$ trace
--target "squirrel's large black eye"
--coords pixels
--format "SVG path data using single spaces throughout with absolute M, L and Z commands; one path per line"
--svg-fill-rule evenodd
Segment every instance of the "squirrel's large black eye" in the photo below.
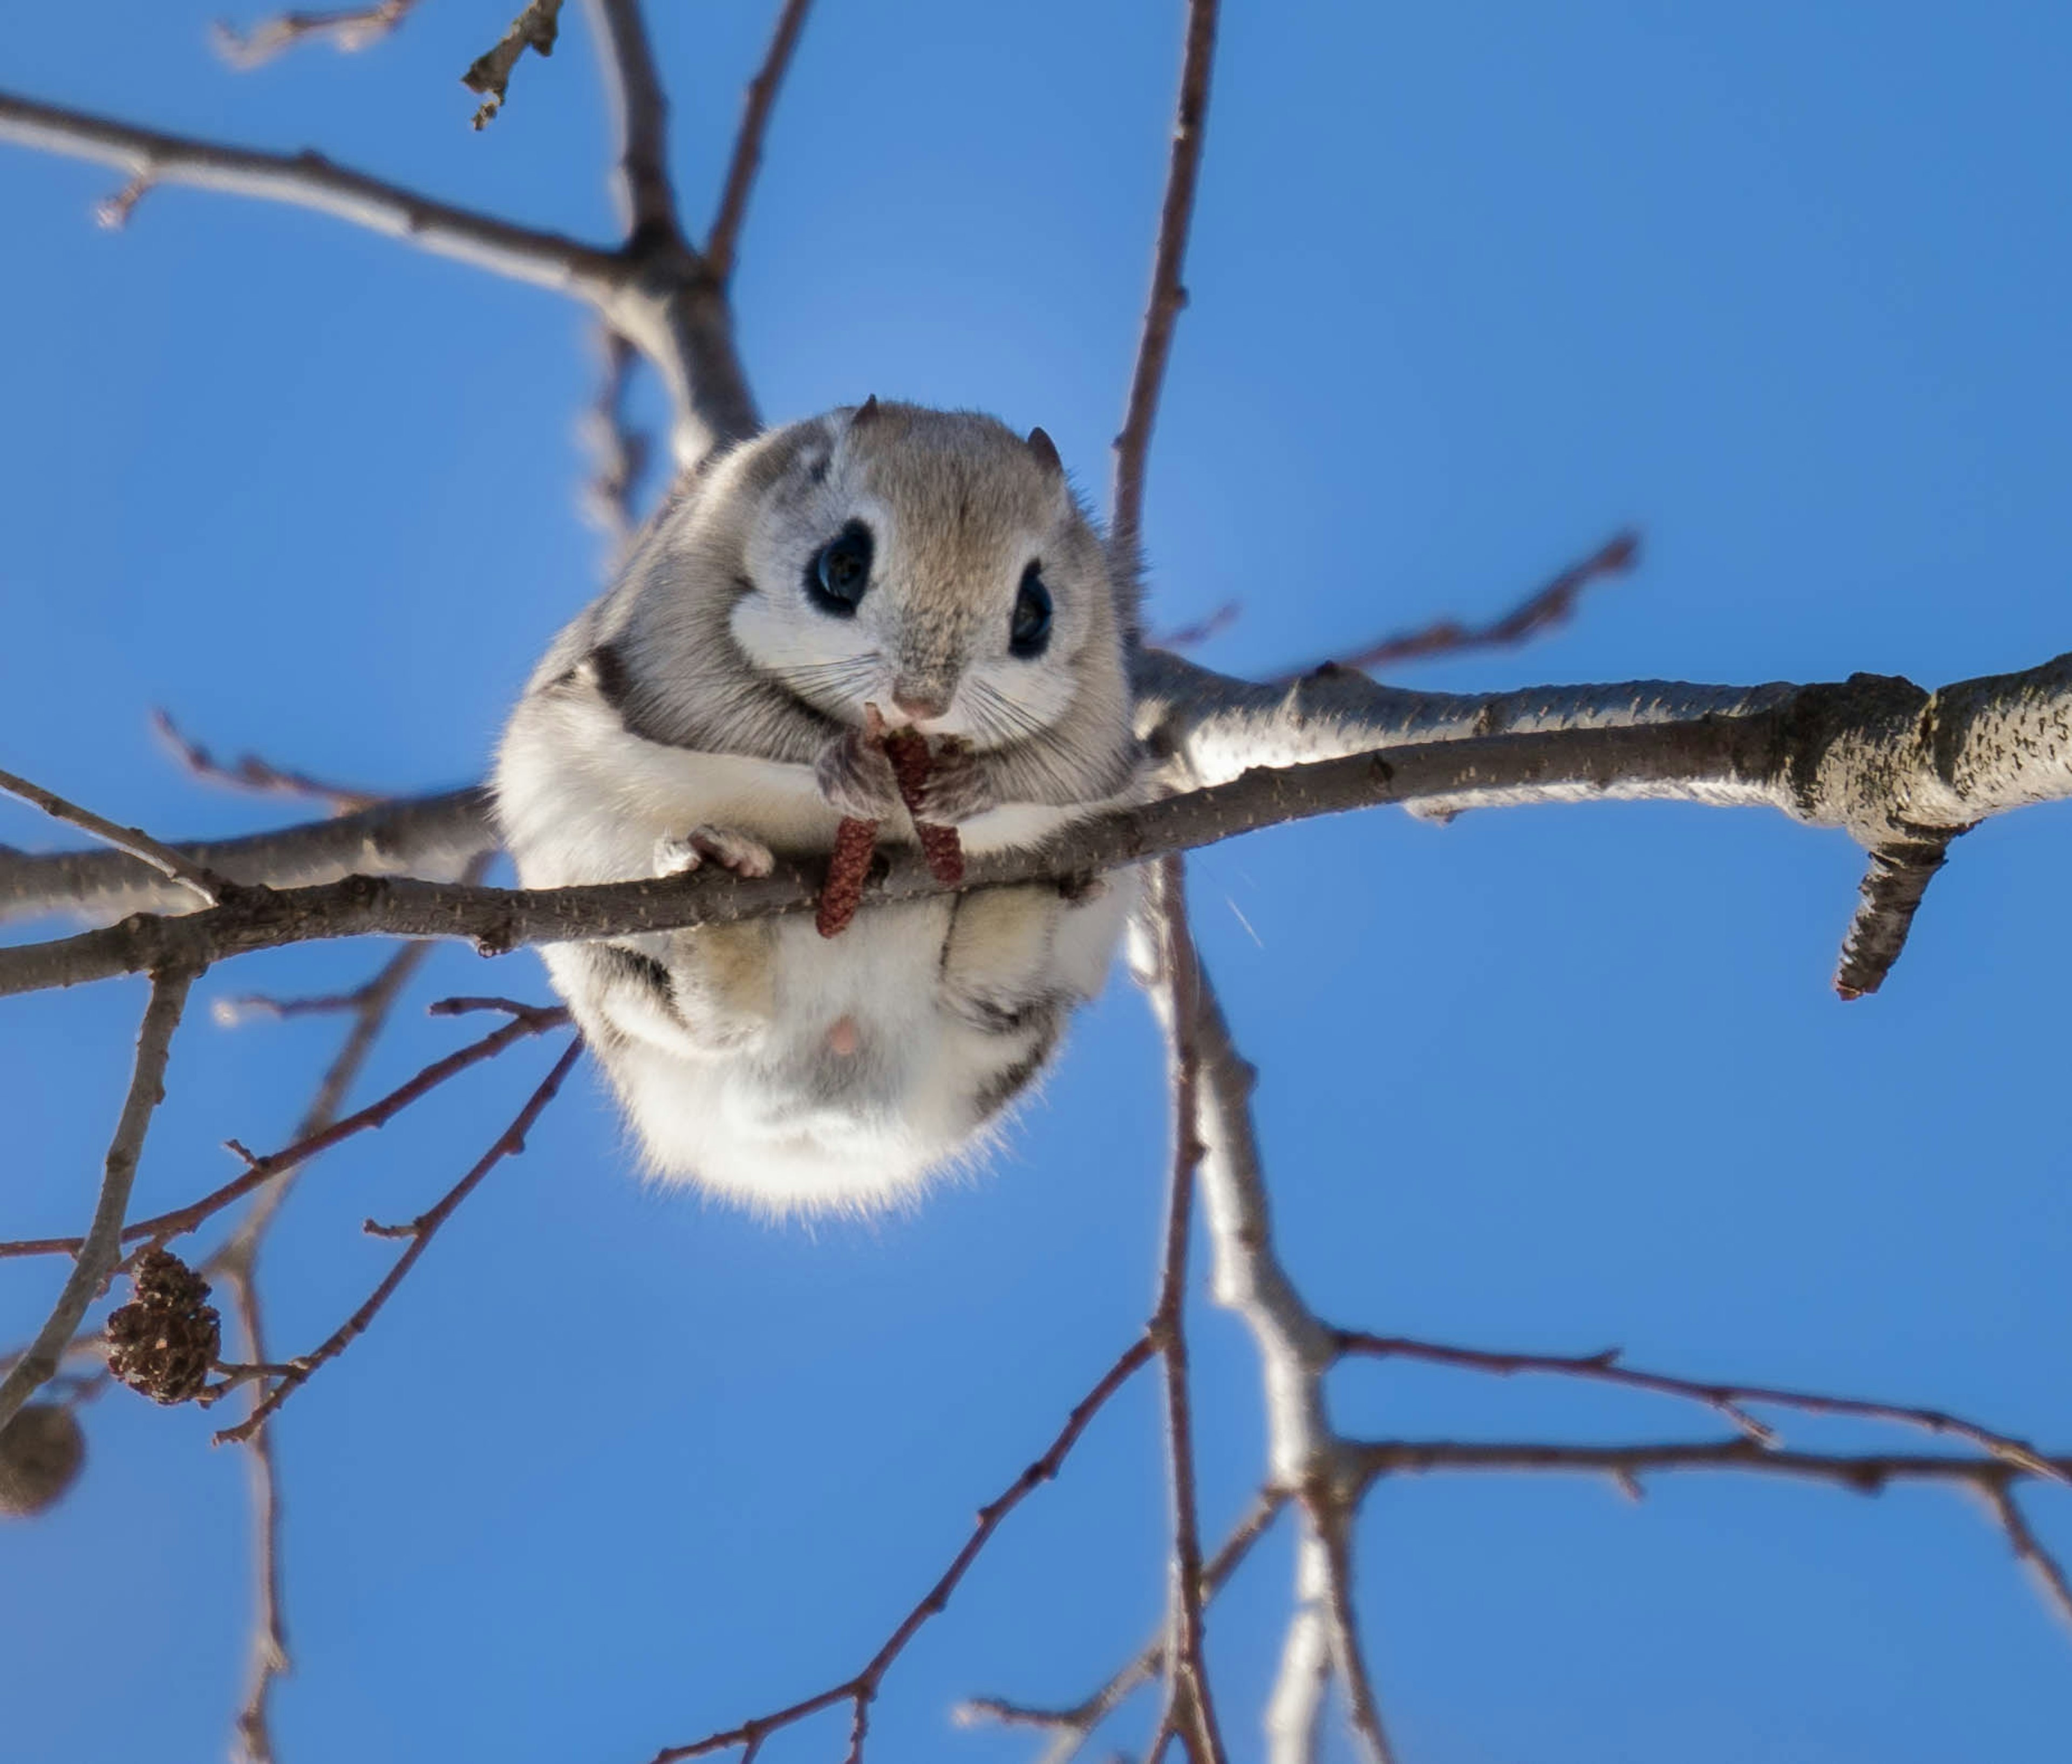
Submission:
M 804 582 L 809 598 L 823 611 L 843 618 L 853 616 L 869 585 L 874 550 L 871 532 L 861 522 L 852 520 L 809 561 Z
M 1032 658 L 1043 653 L 1050 638 L 1052 619 L 1052 598 L 1040 575 L 1040 564 L 1032 562 L 1023 573 L 1010 626 L 1010 653 L 1021 658 Z

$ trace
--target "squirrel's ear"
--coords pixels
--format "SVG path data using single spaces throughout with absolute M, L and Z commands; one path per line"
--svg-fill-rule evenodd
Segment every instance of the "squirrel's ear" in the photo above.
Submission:
M 1063 478 L 1063 464 L 1054 444 L 1042 427 L 1032 428 L 1026 443 L 1040 463 L 1054 476 Z
M 879 406 L 878 396 L 874 393 L 869 396 L 865 402 L 857 408 L 851 420 L 851 430 L 873 421 L 878 416 Z

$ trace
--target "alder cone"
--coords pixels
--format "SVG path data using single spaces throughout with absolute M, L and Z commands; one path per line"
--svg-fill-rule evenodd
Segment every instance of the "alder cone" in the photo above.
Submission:
M 878 826 L 875 820 L 844 818 L 839 824 L 816 917 L 816 929 L 824 938 L 833 938 L 847 928 L 858 910 L 875 844 Z
M 110 1314 L 105 1328 L 109 1369 L 120 1381 L 162 1404 L 183 1403 L 200 1393 L 220 1351 L 219 1313 L 205 1302 L 211 1287 L 177 1257 L 155 1249 L 140 1256 L 132 1272 L 134 1300 Z
M 902 799 L 913 817 L 924 859 L 935 880 L 945 886 L 957 886 L 964 878 L 964 859 L 957 828 L 922 820 L 918 808 L 934 763 L 924 736 L 910 728 L 889 732 L 883 745 L 894 772 Z
M 0 1515 L 24 1517 L 37 1516 L 51 1508 L 77 1480 L 85 1453 L 84 1431 L 70 1409 L 60 1404 L 43 1402 L 26 1404 L 0 1432 Z

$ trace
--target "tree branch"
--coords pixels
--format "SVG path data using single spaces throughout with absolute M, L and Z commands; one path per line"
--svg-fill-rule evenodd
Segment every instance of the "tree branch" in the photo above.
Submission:
M 803 30 L 812 0 L 785 0 L 763 63 L 748 86 L 742 117 L 729 162 L 719 207 L 705 245 L 705 258 L 713 275 L 723 286 L 730 278 L 748 201 L 758 170 L 771 111 Z
M 138 1038 L 132 1079 L 109 1151 L 97 1207 L 72 1270 L 48 1318 L 30 1346 L 0 1379 L 0 1429 L 10 1421 L 28 1397 L 56 1372 L 84 1316 L 118 1261 L 123 1220 L 151 1117 L 162 1097 L 171 1041 L 197 970 L 171 968 L 155 974 Z
M 1336 1350 L 1342 1355 L 1383 1359 L 1403 1358 L 1503 1376 L 1548 1373 L 1692 1401 L 1716 1411 L 1756 1443 L 1771 1447 L 1779 1443 L 1777 1430 L 1748 1412 L 1747 1404 L 1786 1407 L 1806 1413 L 1894 1423 L 1967 1441 L 1986 1453 L 2035 1475 L 2054 1479 L 2058 1472 L 2033 1444 L 1942 1411 L 1763 1385 L 1695 1380 L 1626 1366 L 1616 1348 L 1577 1356 L 1483 1350 L 1356 1331 L 1338 1331 Z
M 588 14 L 598 47 L 620 147 L 614 186 L 623 224 L 630 236 L 657 229 L 674 234 L 679 231 L 676 200 L 668 168 L 668 106 L 639 0 L 589 0 Z
M 1197 1168 L 1203 1153 L 1198 1130 L 1199 1056 L 1196 1033 L 1199 977 L 1195 952 L 1186 925 L 1182 860 L 1169 855 L 1155 868 L 1152 921 L 1160 942 L 1160 966 L 1175 1000 L 1170 1044 L 1170 1084 L 1174 1113 L 1174 1155 L 1160 1291 L 1149 1329 L 1163 1358 L 1173 1529 L 1166 1654 L 1168 1694 L 1149 1755 L 1155 1764 L 1168 1734 L 1178 1737 L 1194 1764 L 1223 1764 L 1226 1752 L 1215 1715 L 1204 1651 L 1204 1587 L 1197 1507 L 1185 1316 L 1187 1266 Z
M 1413 630 L 1387 637 L 1356 652 L 1287 671 L 1277 678 L 1285 683 L 1326 666 L 1365 671 L 1412 661 L 1517 646 L 1572 617 L 1582 593 L 1595 581 L 1630 570 L 1638 555 L 1638 535 L 1628 531 L 1621 532 L 1588 557 L 1566 568 L 1545 585 L 1501 617 L 1480 626 L 1465 626 L 1455 619 L 1442 619 Z
M 1928 884 L 1943 866 L 1951 840 L 1970 829 L 1967 826 L 1912 841 L 1884 843 L 1871 848 L 1856 912 L 1845 936 L 1833 986 L 1844 1000 L 1853 1000 L 1877 991 L 1901 951 Z
M 1052 1731 L 1054 1737 L 1040 1764 L 1071 1764 L 1097 1729 L 1128 1695 L 1163 1671 L 1166 1640 L 1162 1626 L 1160 1634 L 1087 1697 L 1067 1709 L 1042 1709 L 996 1697 L 973 1697 L 958 1706 L 957 1718 L 963 1725 L 990 1719 L 1005 1725 L 1038 1727 Z M 1271 1489 L 1263 1491 L 1204 1566 L 1202 1580 L 1205 1601 L 1213 1600 L 1288 1503 L 1285 1491 Z
M 347 1138 L 380 1126 L 422 1097 L 469 1067 L 491 1059 L 521 1040 L 569 1024 L 565 1008 L 514 1006 L 512 1022 L 475 1042 L 432 1063 L 387 1095 L 343 1119 L 332 1120 L 301 1135 L 286 1148 L 263 1158 L 254 1158 L 232 1141 L 249 1165 L 244 1174 L 187 1206 L 128 1225 L 122 1233 L 124 1242 L 162 1244 L 197 1227 L 247 1195 L 269 1187 Z M 380 1011 L 364 1010 L 310 1112 L 311 1119 L 330 1116 L 380 1027 Z M 84 1244 L 80 1238 L 59 1238 L 0 1242 L 0 1258 L 51 1253 L 79 1253 Z M 368 990 L 368 997 L 379 1003 L 382 989 L 401 985 L 404 957 L 421 959 L 429 946 L 419 943 L 401 953 Z
M 433 1208 L 403 1226 L 382 1229 L 369 1220 L 365 1229 L 376 1235 L 407 1237 L 409 1245 L 365 1302 L 312 1353 L 298 1358 L 239 1424 L 216 1433 L 217 1444 L 249 1440 L 314 1372 L 341 1354 L 370 1325 L 448 1218 L 500 1161 L 524 1151 L 526 1135 L 557 1092 L 582 1051 L 580 1037 L 572 1040 L 548 1075 L 505 1130 L 464 1176 Z
M 384 802 L 367 810 L 236 839 L 179 843 L 172 847 L 197 867 L 241 885 L 288 887 L 334 881 L 354 874 L 458 876 L 471 859 L 497 846 L 487 790 L 479 786 L 454 792 Z M 0 923 L 60 911 L 105 917 L 140 911 L 184 910 L 192 904 L 187 889 L 170 884 L 148 865 L 121 852 L 97 851 L 30 855 L 0 845 Z
M 1187 301 L 1182 277 L 1200 174 L 1219 0 L 1189 0 L 1188 22 L 1169 167 L 1154 255 L 1152 281 L 1122 427 L 1115 443 L 1116 456 L 1110 519 L 1110 545 L 1118 556 L 1133 567 L 1140 554 L 1145 477 L 1150 441 L 1179 313 Z
M 440 202 L 340 166 L 313 152 L 282 155 L 162 132 L 0 92 L 0 137 L 44 151 L 109 165 L 149 184 L 182 184 L 312 209 L 514 279 L 603 303 L 611 300 L 625 273 L 616 256 L 560 235 L 529 229 Z
M 1071 1411 L 1052 1445 L 998 1497 L 980 1509 L 972 1532 L 944 1573 L 858 1674 L 846 1681 L 783 1709 L 681 1746 L 666 1747 L 656 1754 L 650 1764 L 680 1764 L 680 1760 L 743 1747 L 745 1764 L 770 1733 L 845 1701 L 853 1709 L 851 1742 L 845 1764 L 861 1764 L 870 1708 L 892 1664 L 929 1618 L 944 1610 L 963 1577 L 1009 1513 L 1042 1483 L 1054 1478 L 1095 1413 L 1155 1354 L 1149 1333 L 1133 1343 Z
M 179 851 L 163 844 L 138 828 L 121 827 L 10 772 L 0 769 L 0 790 L 28 802 L 51 817 L 76 827 L 181 885 L 184 892 L 210 905 L 218 902 L 222 879 L 214 876 Z
M 304 773 L 277 766 L 256 753 L 247 753 L 229 765 L 217 761 L 208 749 L 187 736 L 165 709 L 155 708 L 151 714 L 154 729 L 187 770 L 204 781 L 261 794 L 310 798 L 324 802 L 335 814 L 373 808 L 388 800 L 384 794 L 334 784 Z

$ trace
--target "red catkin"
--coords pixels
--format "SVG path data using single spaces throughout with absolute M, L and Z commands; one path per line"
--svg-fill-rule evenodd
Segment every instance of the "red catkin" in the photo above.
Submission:
M 824 939 L 838 936 L 853 921 L 861 903 L 879 827 L 875 820 L 844 818 L 839 824 L 816 918 L 816 929 Z
M 909 728 L 888 732 L 883 746 L 893 767 L 902 799 L 913 817 L 925 861 L 935 880 L 945 886 L 957 886 L 964 880 L 964 859 L 957 828 L 922 821 L 917 809 L 933 765 L 925 736 Z

